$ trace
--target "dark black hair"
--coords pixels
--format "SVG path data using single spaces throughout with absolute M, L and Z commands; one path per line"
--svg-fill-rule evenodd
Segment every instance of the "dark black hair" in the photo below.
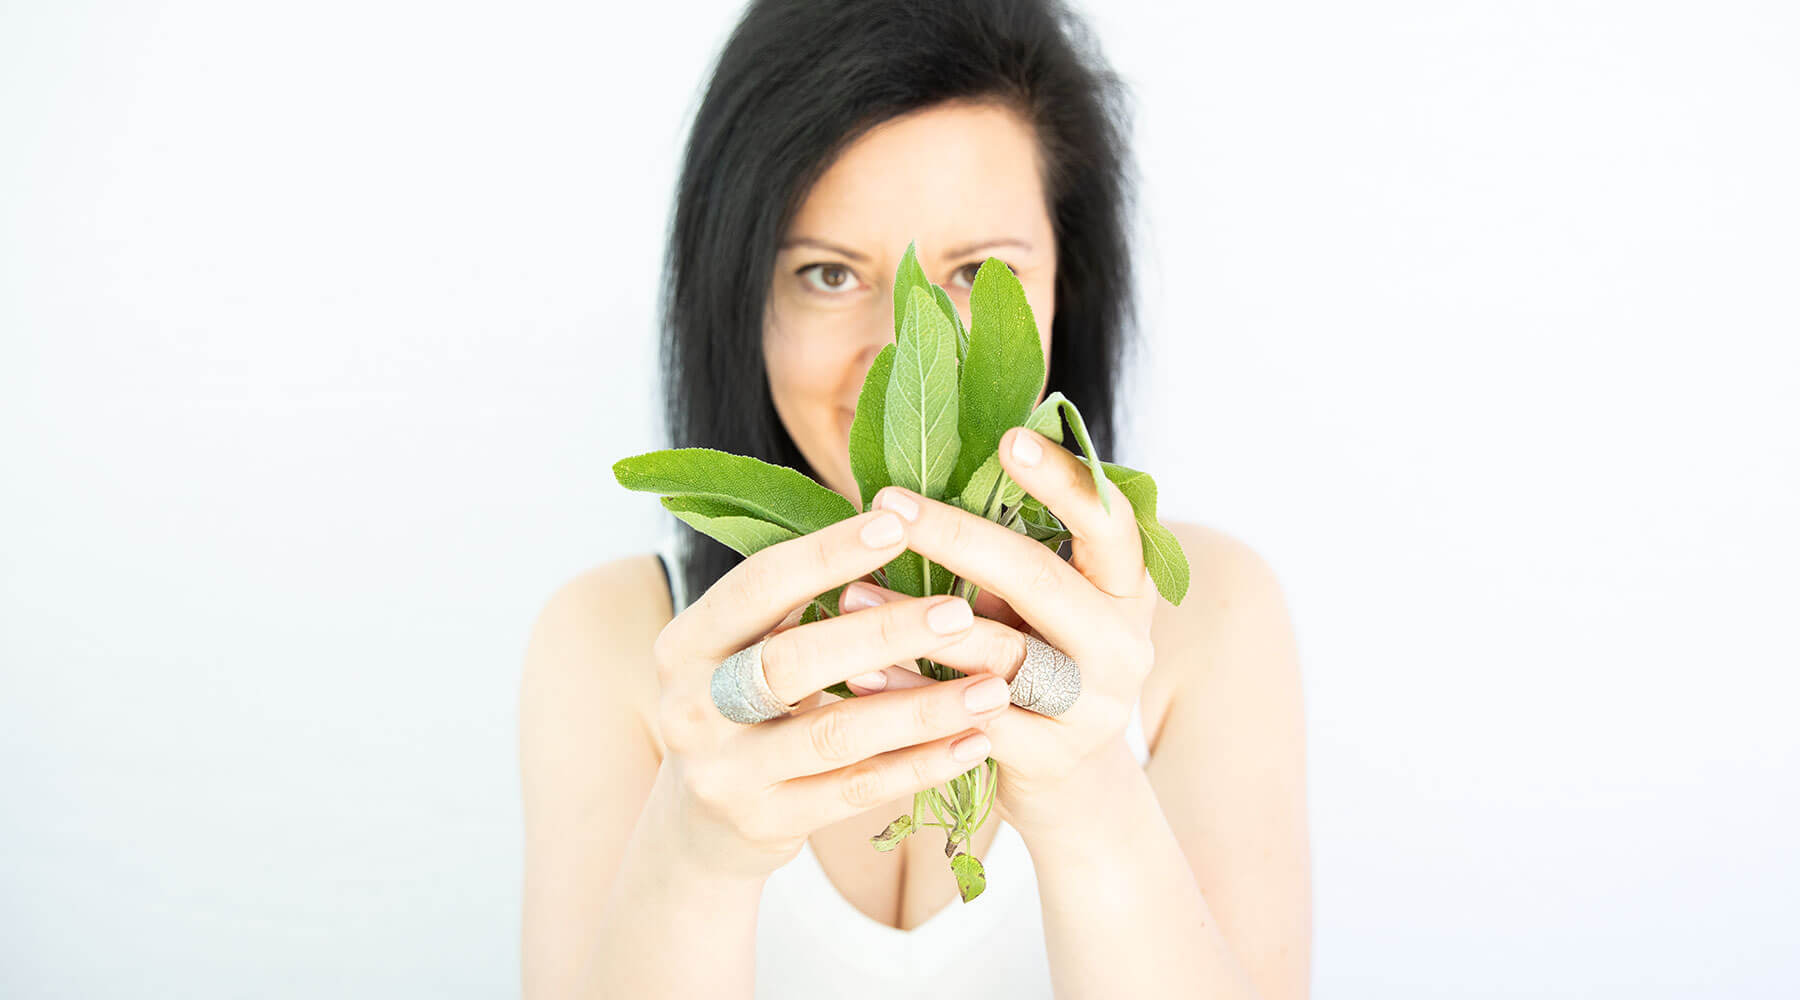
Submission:
M 948 100 L 998 100 L 1019 111 L 1036 131 L 1056 245 L 1055 303 L 1046 392 L 1061 391 L 1080 407 L 1093 444 L 1104 458 L 1114 455 L 1115 400 L 1126 336 L 1134 317 L 1128 233 L 1133 181 L 1124 83 L 1109 69 L 1084 24 L 1058 0 L 757 0 L 749 5 L 719 54 L 689 134 L 670 223 L 661 300 L 663 404 L 671 447 L 708 447 L 756 457 L 818 477 L 790 438 L 773 405 L 762 350 L 762 324 L 779 242 L 810 188 L 845 146 L 884 120 Z M 695 599 L 743 557 L 678 521 L 688 600 Z

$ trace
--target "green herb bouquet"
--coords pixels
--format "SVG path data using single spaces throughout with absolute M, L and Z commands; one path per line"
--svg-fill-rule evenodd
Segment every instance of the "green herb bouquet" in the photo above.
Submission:
M 1056 551 L 1072 536 L 1056 517 L 1001 470 L 998 442 L 1007 429 L 1021 424 L 1060 443 L 1065 418 L 1108 512 L 1111 503 L 1102 481 L 1110 478 L 1135 509 L 1146 566 L 1162 597 L 1179 606 L 1190 582 L 1187 558 L 1173 534 L 1156 519 L 1156 487 L 1149 474 L 1098 460 L 1076 405 L 1057 391 L 1034 406 L 1047 374 L 1040 338 L 1021 284 L 1005 263 L 991 256 L 981 264 L 971 290 L 971 324 L 966 330 L 946 291 L 928 280 L 912 244 L 901 260 L 894 282 L 896 342 L 881 349 L 865 378 L 850 432 L 849 454 L 864 510 L 883 486 L 897 485 L 958 507 L 1029 536 Z M 748 556 L 761 548 L 820 529 L 857 513 L 848 499 L 793 469 L 713 449 L 681 447 L 621 459 L 613 466 L 618 483 L 629 489 L 661 494 L 664 507 L 699 531 Z M 946 832 L 946 853 L 963 902 L 971 901 L 985 889 L 985 873 L 967 845 L 992 810 L 998 763 L 991 758 L 943 786 L 915 794 L 913 808 L 870 839 L 876 851 L 889 851 L 922 826 L 938 826 Z M 909 550 L 872 574 L 883 587 L 915 597 L 953 593 L 973 602 L 979 587 Z M 842 585 L 814 598 L 803 612 L 801 624 L 836 615 Z M 922 675 L 941 681 L 964 675 L 922 657 L 917 663 Z M 825 690 L 842 698 L 855 695 L 841 682 Z M 921 821 L 927 808 L 936 821 Z

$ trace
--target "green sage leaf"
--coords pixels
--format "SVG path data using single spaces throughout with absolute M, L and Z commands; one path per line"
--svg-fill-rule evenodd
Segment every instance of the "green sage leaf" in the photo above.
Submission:
M 849 437 L 849 453 L 852 472 L 858 483 L 863 511 L 868 510 L 875 492 L 890 484 L 885 455 L 885 401 L 897 346 L 891 344 L 883 347 L 874 360 L 863 382 Z
M 1019 524 L 1024 533 L 1055 550 L 1062 542 L 1072 540 L 1073 536 L 1053 513 L 1035 497 L 1025 496 L 1019 508 Z
M 958 887 L 963 902 L 970 902 L 984 891 L 986 883 L 985 873 L 982 864 L 972 853 L 962 853 L 951 859 L 950 866 Z
M 1190 565 L 1179 540 L 1156 518 L 1157 487 L 1149 474 L 1112 463 L 1104 463 L 1105 472 L 1132 506 L 1142 542 L 1144 563 L 1163 598 L 1178 606 L 1184 598 L 1190 582 Z
M 782 525 L 771 523 L 730 502 L 708 497 L 687 495 L 662 497 L 661 504 L 676 516 L 696 529 L 747 556 L 767 546 L 798 537 L 798 533 Z
M 995 446 L 969 479 L 957 501 L 961 508 L 992 520 L 1001 508 L 1017 505 L 1025 495 L 1023 489 L 1005 472 L 1000 463 L 997 437 Z M 1024 421 L 1023 425 L 1060 443 L 1063 439 L 1061 419 L 1055 402 L 1047 398 L 1044 403 L 1035 408 Z M 994 492 L 996 479 L 1000 483 L 998 495 Z M 1061 394 L 1056 392 L 1055 397 L 1061 400 Z
M 1092 475 L 1096 490 L 1107 514 L 1111 513 L 1109 492 L 1105 488 L 1105 475 L 1103 464 L 1096 454 L 1088 436 L 1085 424 L 1075 404 L 1058 391 L 1048 395 L 1038 409 L 1053 408 L 1060 409 L 1074 435 Z M 1054 436 L 1055 440 L 1061 441 L 1060 434 Z
M 884 457 L 891 482 L 933 499 L 941 499 L 961 449 L 957 420 L 959 391 L 953 331 L 927 290 L 915 286 L 906 313 L 885 398 L 884 417 Z
M 940 307 L 953 323 L 956 335 L 958 365 L 963 364 L 967 356 L 969 344 L 969 334 L 954 304 L 942 287 L 932 283 L 931 288 Z
M 923 556 L 910 550 L 903 552 L 885 565 L 884 570 L 887 576 L 889 589 L 914 597 L 927 596 L 920 565 L 926 561 Z M 938 595 L 950 592 L 954 579 L 954 573 L 940 563 L 931 562 L 932 569 L 930 595 Z
M 970 292 L 971 318 L 968 349 L 960 372 L 958 426 L 963 446 L 948 488 L 959 495 L 978 467 L 995 452 L 1001 436 L 1009 428 L 1025 422 L 1044 383 L 1046 369 L 1042 346 L 1028 301 L 1016 275 L 997 257 L 988 257 L 979 268 Z
M 875 850 L 886 853 L 891 851 L 915 831 L 913 815 L 905 814 L 894 820 L 878 834 L 870 838 Z
M 913 289 L 929 289 L 934 286 L 927 277 L 917 259 L 916 240 L 910 242 L 897 268 L 894 283 L 894 323 L 896 341 L 900 339 L 905 317 L 911 305 Z
M 796 470 L 747 457 L 707 448 L 663 449 L 622 459 L 612 466 L 618 482 L 629 489 L 673 496 L 693 496 L 728 502 L 750 515 L 804 535 L 854 515 L 856 511 L 847 499 Z

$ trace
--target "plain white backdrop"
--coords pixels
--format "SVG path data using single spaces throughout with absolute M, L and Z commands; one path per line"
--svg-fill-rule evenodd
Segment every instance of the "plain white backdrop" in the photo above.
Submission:
M 518 668 L 531 619 L 558 583 L 600 561 L 646 550 L 665 524 L 654 499 L 616 486 L 611 461 L 664 444 L 656 421 L 653 308 L 670 193 L 688 116 L 739 4 L 11 2 L 0 5 L 0 987 L 5 997 L 494 996 L 517 992 L 521 836 L 515 749 Z M 1288 2 L 1190 5 L 1106 0 L 1093 23 L 1136 97 L 1145 329 L 1119 459 L 1157 475 L 1165 518 L 1206 522 L 1247 540 L 1273 564 L 1289 594 L 1307 675 L 1317 997 L 1790 997 L 1799 986 L 1800 808 L 1800 614 L 1800 16 L 1788 2 Z

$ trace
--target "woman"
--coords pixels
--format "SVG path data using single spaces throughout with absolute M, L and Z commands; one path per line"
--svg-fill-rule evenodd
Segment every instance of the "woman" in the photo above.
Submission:
M 1071 452 L 1022 428 L 1001 439 L 1002 465 L 1074 531 L 1071 558 L 945 504 L 890 488 L 866 512 L 745 559 L 690 531 L 680 558 L 630 557 L 593 569 L 564 586 L 543 610 L 528 651 L 520 708 L 526 823 L 524 970 L 527 996 L 1020 997 L 1304 996 L 1310 969 L 1310 892 L 1298 666 L 1279 588 L 1255 553 L 1215 531 L 1170 521 L 1194 568 L 1182 606 L 1161 602 L 1147 576 L 1129 505 L 1110 482 L 1111 517 Z M 1124 134 L 1117 84 L 1067 12 L 1042 2 L 754 2 L 724 48 L 689 138 L 671 231 L 664 303 L 667 418 L 675 445 L 712 447 L 798 468 L 861 505 L 846 444 L 859 388 L 876 352 L 893 338 L 892 275 L 908 242 L 968 322 L 968 289 L 977 265 L 997 255 L 1019 275 L 1046 349 L 1048 384 L 1080 404 L 1097 449 L 1109 455 L 1122 335 L 1130 314 Z M 992 755 L 1001 768 L 994 815 L 969 844 L 988 869 L 988 892 L 963 905 L 932 837 L 914 836 L 886 855 L 868 843 L 914 796 Z M 973 618 L 960 598 L 906 598 L 865 582 L 845 589 L 841 617 L 796 626 L 808 597 L 865 575 L 910 547 L 982 585 Z M 1030 633 L 1066 650 L 1082 669 L 1082 695 L 1055 719 L 1006 703 Z M 713 667 L 766 635 L 761 669 L 790 714 L 747 725 L 725 720 L 708 693 Z M 939 684 L 898 666 L 923 655 L 970 675 Z M 821 690 L 844 679 L 861 697 L 841 701 Z

